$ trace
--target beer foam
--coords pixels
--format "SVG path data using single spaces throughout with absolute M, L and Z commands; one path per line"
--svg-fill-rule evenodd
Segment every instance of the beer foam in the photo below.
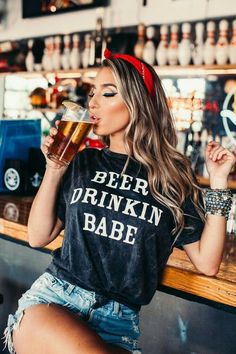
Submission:
M 84 108 L 76 103 L 71 101 L 63 101 L 62 103 L 65 107 L 66 109 L 63 115 L 63 120 L 66 121 L 71 121 L 80 122 L 78 121 L 84 122 L 88 122 L 92 123 L 91 119 L 90 119 L 88 110 L 85 108 Z
M 82 107 L 76 103 L 71 101 L 65 100 L 67 101 L 63 101 L 62 104 L 68 109 L 74 111 L 79 111 Z

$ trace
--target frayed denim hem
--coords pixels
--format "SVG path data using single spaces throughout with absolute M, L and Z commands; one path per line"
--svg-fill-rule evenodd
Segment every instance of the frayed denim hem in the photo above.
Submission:
M 22 311 L 22 312 L 16 315 L 9 315 L 8 320 L 7 326 L 5 330 L 4 331 L 4 335 L 3 339 L 4 341 L 4 346 L 3 350 L 5 350 L 7 346 L 10 353 L 11 354 L 16 354 L 16 352 L 14 348 L 12 335 L 14 330 L 18 328 L 22 319 L 23 315 L 24 315 L 24 311 Z
M 14 315 L 9 314 L 7 326 L 4 332 L 4 351 L 7 346 L 10 354 L 16 354 L 13 342 L 13 332 L 18 329 L 26 310 L 32 306 L 42 304 L 49 306 L 53 304 L 67 308 L 80 316 L 87 322 L 90 328 L 96 331 L 105 342 L 125 349 L 134 354 L 140 354 L 143 352 L 138 348 L 139 326 L 139 313 L 122 304 L 115 302 L 117 301 L 110 300 L 104 304 L 99 301 L 99 306 L 93 306 L 97 304 L 99 295 L 94 292 L 86 290 L 78 286 L 71 284 L 64 280 L 59 279 L 49 273 L 46 272 L 37 279 L 32 285 L 30 289 L 23 294 L 18 303 L 18 309 Z

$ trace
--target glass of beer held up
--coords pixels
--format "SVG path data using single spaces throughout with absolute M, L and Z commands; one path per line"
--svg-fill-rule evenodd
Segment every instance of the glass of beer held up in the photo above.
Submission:
M 69 101 L 64 101 L 63 104 L 66 108 L 65 112 L 58 126 L 58 132 L 54 137 L 54 141 L 49 149 L 47 156 L 49 159 L 63 166 L 69 165 L 69 164 L 75 155 L 78 151 L 85 138 L 88 134 L 92 128 L 93 122 L 90 117 L 88 110 L 80 106 L 73 102 Z

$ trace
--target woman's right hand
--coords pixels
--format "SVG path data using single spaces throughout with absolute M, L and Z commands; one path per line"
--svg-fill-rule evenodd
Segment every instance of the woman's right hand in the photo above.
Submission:
M 58 130 L 58 126 L 60 122 L 60 120 L 57 120 L 55 123 L 56 127 L 54 127 L 50 128 L 49 134 L 45 139 L 43 145 L 41 146 L 41 150 L 45 157 L 46 161 L 46 167 L 48 167 L 54 169 L 66 170 L 67 168 L 67 166 L 63 166 L 49 159 L 47 156 L 48 153 L 50 148 L 54 141 L 54 136 L 57 134 Z

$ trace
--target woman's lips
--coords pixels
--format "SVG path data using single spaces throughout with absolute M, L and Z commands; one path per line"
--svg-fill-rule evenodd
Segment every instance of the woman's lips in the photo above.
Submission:
M 94 115 L 91 115 L 90 117 L 93 122 L 93 123 L 97 124 L 99 122 L 100 118 Z

